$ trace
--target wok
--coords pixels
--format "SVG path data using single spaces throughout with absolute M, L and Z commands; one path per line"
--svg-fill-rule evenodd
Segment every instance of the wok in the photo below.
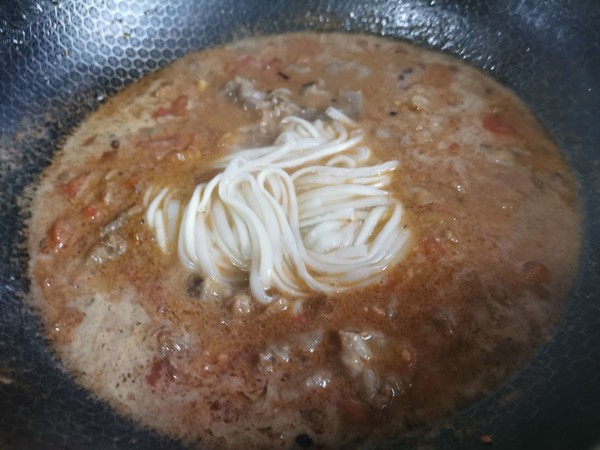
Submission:
M 396 448 L 481 449 L 481 435 L 491 435 L 495 449 L 584 449 L 600 443 L 600 114 L 600 2 L 572 0 L 422 1 L 349 1 L 169 0 L 97 0 L 82 2 L 74 0 L 1 1 L 0 7 L 0 448 L 41 448 L 154 449 L 181 448 L 180 444 L 137 426 L 97 401 L 62 371 L 45 343 L 33 314 L 21 301 L 29 286 L 24 274 L 23 224 L 26 219 L 19 211 L 16 199 L 49 161 L 57 145 L 82 118 L 110 96 L 145 73 L 159 69 L 185 53 L 248 35 L 299 30 L 344 30 L 394 36 L 457 55 L 483 69 L 514 90 L 525 100 L 561 147 L 579 179 L 584 213 L 584 246 L 577 280 L 553 335 L 532 360 L 499 389 L 481 401 L 399 441 Z

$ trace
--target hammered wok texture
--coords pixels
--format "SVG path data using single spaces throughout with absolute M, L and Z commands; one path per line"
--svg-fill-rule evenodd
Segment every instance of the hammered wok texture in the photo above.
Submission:
M 23 273 L 24 261 L 22 227 L 24 218 L 18 211 L 16 199 L 49 161 L 57 145 L 80 120 L 109 96 L 144 74 L 158 69 L 188 52 L 248 35 L 309 29 L 359 31 L 399 37 L 458 55 L 480 67 L 515 90 L 526 101 L 560 145 L 581 181 L 585 213 L 585 243 L 578 280 L 552 339 L 528 365 L 490 397 L 399 442 L 397 448 L 475 449 L 483 447 L 479 437 L 492 434 L 495 449 L 584 449 L 600 442 L 600 151 L 600 2 L 571 0 L 423 1 L 359 1 L 159 0 L 101 0 L 82 2 L 71 0 L 0 2 L 0 448 L 40 448 L 153 449 L 182 448 L 181 444 L 144 429 L 119 416 L 75 384 L 52 357 L 28 308 L 20 300 L 28 288 Z

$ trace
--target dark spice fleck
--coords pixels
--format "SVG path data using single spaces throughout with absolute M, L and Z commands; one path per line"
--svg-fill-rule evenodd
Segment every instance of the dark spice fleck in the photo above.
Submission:
M 202 286 L 203 280 L 200 276 L 194 274 L 189 277 L 187 284 L 187 289 L 188 295 L 193 298 L 198 298 L 201 296 L 203 288 Z
M 278 71 L 277 74 L 279 76 L 283 79 L 285 80 L 289 80 L 290 77 L 286 74 L 284 72 Z
M 295 440 L 298 445 L 303 448 L 307 448 L 313 445 L 313 440 L 306 434 L 301 434 L 297 436 Z
M 313 80 L 303 84 L 302 87 L 302 89 L 304 89 L 308 88 L 312 86 L 317 82 Z
M 390 111 L 388 114 L 391 116 L 396 116 L 397 114 L 397 112 L 395 111 Z
M 414 70 L 410 67 L 405 68 L 402 72 L 404 75 L 408 75 L 412 73 L 413 71 Z
M 120 146 L 120 141 L 115 139 L 116 140 L 112 140 L 110 144 L 111 148 L 116 149 L 118 149 Z

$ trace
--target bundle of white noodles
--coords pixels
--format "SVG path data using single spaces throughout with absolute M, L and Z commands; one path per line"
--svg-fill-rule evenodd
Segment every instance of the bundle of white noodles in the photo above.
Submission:
M 399 260 L 410 234 L 402 222 L 402 205 L 382 188 L 390 182 L 397 160 L 369 166 L 371 151 L 360 144 L 364 135 L 351 120 L 334 108 L 326 110 L 328 121 L 317 120 L 313 123 L 296 117 L 287 117 L 281 121 L 281 133 L 271 146 L 235 152 L 216 164 L 224 170 L 209 182 L 197 185 L 191 197 L 183 200 L 177 191 L 167 188 L 149 190 L 145 199 L 147 224 L 153 229 L 160 248 L 165 252 L 176 250 L 182 263 L 206 278 L 210 277 L 225 286 L 238 287 L 249 285 L 254 298 L 263 303 L 271 303 L 276 289 L 282 295 L 302 297 L 316 293 L 332 293 L 371 283 L 388 267 Z

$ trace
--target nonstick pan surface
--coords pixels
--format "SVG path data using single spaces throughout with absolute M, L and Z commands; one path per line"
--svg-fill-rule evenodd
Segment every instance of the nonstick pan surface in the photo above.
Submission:
M 0 1 L 0 448 L 182 449 L 182 445 L 139 427 L 92 398 L 61 369 L 50 352 L 29 309 L 21 302 L 29 287 L 24 275 L 23 218 L 16 200 L 50 160 L 56 147 L 74 126 L 108 97 L 144 74 L 159 69 L 185 53 L 250 35 L 301 30 L 342 30 L 373 33 L 404 39 L 457 55 L 483 69 L 514 90 L 528 104 L 561 147 L 580 180 L 584 216 L 584 245 L 578 278 L 552 338 L 526 366 L 497 391 L 480 402 L 400 441 L 396 448 L 482 449 L 481 435 L 492 435 L 494 449 L 588 449 L 600 442 L 600 3 L 594 0 L 414 1 L 171 0 L 100 0 L 81 2 L 73 0 Z

